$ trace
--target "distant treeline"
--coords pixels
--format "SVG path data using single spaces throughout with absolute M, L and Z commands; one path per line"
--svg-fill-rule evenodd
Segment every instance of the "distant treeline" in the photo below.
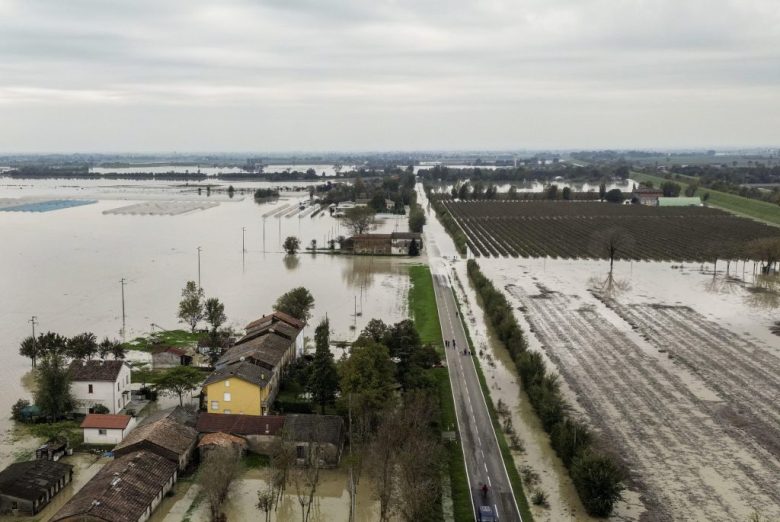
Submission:
M 471 181 L 515 183 L 529 182 L 534 180 L 551 181 L 558 178 L 567 180 L 586 181 L 600 181 L 606 179 L 628 179 L 630 170 L 627 165 L 576 166 L 558 163 L 554 163 L 547 166 L 519 167 L 488 169 L 478 167 L 468 168 L 451 168 L 444 166 L 436 166 L 431 169 L 420 170 L 417 174 L 420 179 L 430 181 L 454 182 L 467 179 Z

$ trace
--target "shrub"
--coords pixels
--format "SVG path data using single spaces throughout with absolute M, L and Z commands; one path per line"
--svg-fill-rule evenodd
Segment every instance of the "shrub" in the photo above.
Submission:
M 574 484 L 586 510 L 590 515 L 605 517 L 610 515 L 616 502 L 620 499 L 624 487 L 622 483 L 624 477 L 622 472 L 612 459 L 589 452 L 585 453 L 574 460 L 570 472 Z
M 549 507 L 549 504 L 546 493 L 538 489 L 533 492 L 532 497 L 532 502 L 534 505 L 546 508 Z
M 99 404 L 93 407 L 93 413 L 98 414 L 106 414 L 110 413 L 110 411 L 106 406 L 102 404 Z
M 12 416 L 13 420 L 18 421 L 24 421 L 23 412 L 24 409 L 30 406 L 30 401 L 23 399 L 19 399 L 12 407 Z

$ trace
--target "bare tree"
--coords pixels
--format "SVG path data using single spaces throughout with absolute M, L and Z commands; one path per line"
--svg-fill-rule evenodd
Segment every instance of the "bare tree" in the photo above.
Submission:
M 375 225 L 375 211 L 369 207 L 364 206 L 348 208 L 344 214 L 344 224 L 352 231 L 353 235 L 360 235 L 372 229 Z
M 231 484 L 238 476 L 241 468 L 240 453 L 235 448 L 225 447 L 219 447 L 208 452 L 201 466 L 206 471 L 200 474 L 200 483 L 209 504 L 212 522 L 221 522 L 227 519 L 222 512 L 222 508 L 227 497 Z
M 290 441 L 288 432 L 283 430 L 272 451 L 271 463 L 272 471 L 270 481 L 276 494 L 275 504 L 277 505 L 284 493 L 289 478 L 290 470 L 295 465 L 295 448 Z
M 269 470 L 266 477 L 266 486 L 257 491 L 258 499 L 256 507 L 264 514 L 265 522 L 270 522 L 271 513 L 275 508 L 278 498 L 277 485 L 274 479 L 274 475 L 273 470 Z
M 319 484 L 321 463 L 321 449 L 317 440 L 316 429 L 306 446 L 304 457 L 297 467 L 292 470 L 290 474 L 295 491 L 296 497 L 301 508 L 301 522 L 308 522 L 311 513 L 311 509 L 315 499 L 315 494 Z
M 380 522 L 387 522 L 392 514 L 396 503 L 397 485 L 395 469 L 399 455 L 399 446 L 403 441 L 403 430 L 400 422 L 399 413 L 390 411 L 386 413 L 379 425 L 375 436 L 370 447 L 369 466 L 373 487 L 380 506 Z
M 610 259 L 610 274 L 612 274 L 614 261 L 616 257 L 624 256 L 634 245 L 633 237 L 623 229 L 617 228 L 610 228 L 594 234 L 591 249 L 593 254 L 598 257 Z
M 348 521 L 353 522 L 356 514 L 355 509 L 357 494 L 357 488 L 361 477 L 371 435 L 370 430 L 370 420 L 364 415 L 354 412 L 352 406 L 352 394 L 349 394 L 348 421 L 348 427 L 349 453 L 345 460 L 348 470 L 348 490 L 350 503 Z

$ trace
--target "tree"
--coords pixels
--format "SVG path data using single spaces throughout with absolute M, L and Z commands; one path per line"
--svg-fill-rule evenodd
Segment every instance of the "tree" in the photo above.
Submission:
M 306 390 L 312 394 L 314 401 L 320 405 L 320 411 L 324 415 L 326 405 L 334 403 L 339 383 L 339 376 L 329 344 L 329 320 L 324 318 L 315 330 L 316 351 L 312 363 Z
M 221 511 L 232 483 L 238 476 L 241 470 L 240 453 L 234 447 L 219 447 L 208 451 L 200 467 L 208 472 L 199 473 L 199 481 L 209 503 L 211 522 L 219 522 L 227 520 Z
M 156 390 L 160 393 L 171 396 L 178 396 L 181 405 L 183 405 L 183 395 L 198 388 L 204 380 L 202 373 L 196 368 L 189 366 L 176 366 L 162 373 L 155 375 L 152 382 Z
M 315 302 L 314 298 L 306 288 L 302 287 L 297 287 L 287 292 L 278 298 L 273 308 L 276 311 L 285 313 L 306 323 L 311 317 L 311 311 Z
M 285 240 L 283 244 L 283 248 L 287 255 L 295 255 L 300 248 L 300 240 L 296 237 L 292 236 L 288 236 Z
M 408 225 L 411 232 L 421 233 L 426 222 L 426 217 L 423 210 L 421 206 L 416 204 L 411 207 L 409 216 Z
M 613 203 L 622 203 L 624 199 L 623 192 L 619 189 L 613 189 L 607 192 L 604 199 L 608 202 Z
M 412 240 L 409 246 L 408 255 L 411 256 L 419 256 L 420 254 L 419 245 L 416 239 L 412 239 Z
M 633 238 L 624 229 L 616 228 L 610 228 L 594 234 L 594 239 L 592 245 L 592 252 L 598 257 L 604 257 L 610 260 L 610 275 L 613 270 L 614 259 L 625 254 L 634 245 Z
M 218 298 L 211 297 L 205 301 L 204 314 L 206 322 L 210 325 L 213 333 L 216 334 L 219 328 L 226 322 L 227 318 L 224 312 L 225 308 L 223 303 L 220 302 Z
M 394 376 L 394 367 L 387 348 L 383 345 L 372 342 L 368 342 L 362 345 L 353 345 L 350 355 L 346 360 L 342 360 L 338 367 L 342 400 L 351 396 L 353 409 L 360 415 L 364 415 L 368 426 L 375 427 L 377 418 L 382 410 L 392 405 L 393 389 L 396 383 Z
M 266 485 L 264 489 L 258 489 L 257 493 L 258 499 L 256 506 L 264 515 L 265 522 L 270 522 L 271 513 L 274 509 L 276 504 L 277 494 L 273 478 L 273 472 L 267 474 Z
M 603 202 L 607 193 L 606 186 L 606 184 L 602 182 L 599 186 L 599 200 Z
M 27 336 L 20 344 L 19 349 L 19 354 L 23 356 L 31 359 L 31 365 L 34 369 L 36 366 L 36 362 L 40 354 L 39 346 L 37 343 L 35 338 L 31 336 Z
M 99 349 L 96 336 L 92 333 L 86 331 L 85 333 L 79 334 L 71 338 L 67 341 L 66 354 L 73 359 L 90 359 L 98 353 Z
M 515 185 L 511 185 L 507 193 L 507 198 L 510 200 L 514 200 L 517 198 L 518 192 L 517 188 Z
M 571 200 L 572 196 L 572 192 L 570 187 L 567 186 L 562 189 L 562 198 L 565 200 Z
M 16 421 L 20 421 L 24 420 L 24 414 L 23 416 L 24 409 L 30 406 L 30 401 L 23 399 L 19 399 L 12 407 L 12 419 Z
M 681 187 L 679 184 L 669 181 L 665 181 L 667 182 L 662 183 L 660 188 L 661 188 L 664 197 L 678 197 L 681 191 Z
M 364 206 L 357 206 L 345 210 L 344 223 L 347 228 L 351 230 L 353 235 L 360 235 L 372 229 L 375 225 L 375 212 L 372 208 Z
M 556 200 L 558 196 L 558 186 L 556 185 L 550 185 L 546 190 L 546 199 L 552 200 Z
M 203 304 L 204 294 L 203 290 L 193 281 L 188 281 L 182 291 L 182 299 L 179 304 L 179 309 L 178 316 L 180 321 L 190 325 L 191 332 L 194 332 L 197 325 L 204 315 L 204 308 Z
M 458 197 L 459 199 L 464 200 L 469 198 L 470 190 L 470 186 L 468 182 L 461 184 L 460 188 L 458 190 Z
M 745 247 L 745 251 L 748 257 L 753 260 L 762 263 L 762 273 L 769 273 L 774 265 L 780 260 L 780 239 L 776 238 L 760 238 L 747 243 Z
M 36 377 L 37 388 L 34 394 L 35 404 L 40 408 L 42 413 L 51 420 L 57 420 L 73 409 L 74 403 L 70 387 L 71 381 L 69 369 L 61 352 L 48 352 L 40 361 L 37 368 Z
M 36 343 L 38 350 L 38 358 L 45 357 L 49 355 L 66 355 L 68 339 L 65 337 L 56 333 L 51 332 L 47 332 L 44 334 L 39 334 Z

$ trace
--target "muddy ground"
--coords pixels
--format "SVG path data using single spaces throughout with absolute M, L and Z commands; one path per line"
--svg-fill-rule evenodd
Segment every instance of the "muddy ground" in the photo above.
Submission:
M 541 261 L 521 264 L 516 261 L 482 260 L 479 264 L 496 285 L 505 289 L 522 323 L 532 331 L 532 345 L 542 350 L 563 377 L 564 391 L 577 401 L 577 409 L 601 433 L 604 444 L 622 458 L 630 473 L 630 486 L 641 493 L 644 510 L 639 520 L 745 520 L 755 511 L 772 520 L 780 518 L 780 455 L 777 448 L 780 437 L 780 353 L 768 327 L 773 309 L 753 306 L 749 279 L 726 290 L 712 291 L 711 274 L 696 267 L 681 270 L 659 262 L 618 266 L 615 280 L 604 286 L 603 263 Z

